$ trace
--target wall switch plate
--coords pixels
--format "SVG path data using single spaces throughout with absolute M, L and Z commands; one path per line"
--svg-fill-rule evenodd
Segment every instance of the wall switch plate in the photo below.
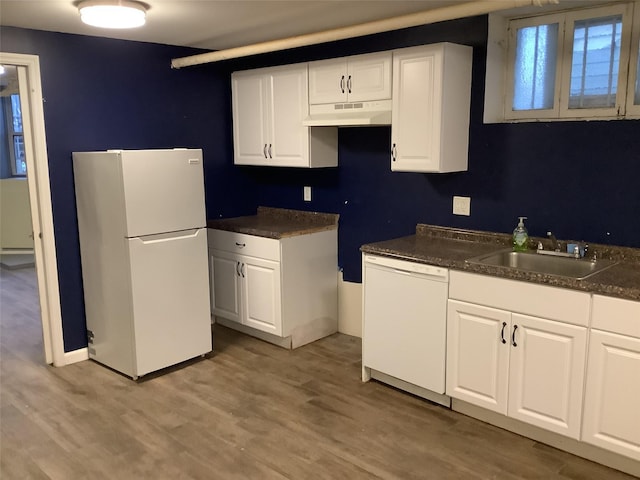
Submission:
M 453 214 L 458 215 L 470 216 L 470 207 L 471 199 L 470 197 L 454 196 L 453 199 Z
M 303 197 L 304 201 L 309 202 L 311 201 L 311 186 L 304 186 L 303 191 Z

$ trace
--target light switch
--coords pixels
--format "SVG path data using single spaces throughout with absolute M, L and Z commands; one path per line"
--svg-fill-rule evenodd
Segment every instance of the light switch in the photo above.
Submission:
M 304 201 L 309 202 L 311 201 L 311 186 L 304 186 L 303 193 L 303 197 Z
M 453 214 L 458 215 L 470 216 L 470 205 L 471 199 L 470 197 L 454 196 L 453 199 Z

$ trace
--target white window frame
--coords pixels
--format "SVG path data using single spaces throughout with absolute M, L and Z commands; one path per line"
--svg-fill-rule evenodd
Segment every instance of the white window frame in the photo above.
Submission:
M 640 118 L 640 105 L 633 105 L 637 66 L 640 47 L 640 2 L 636 0 L 632 2 L 555 12 L 532 16 L 506 18 L 502 21 L 490 18 L 490 26 L 487 59 L 487 70 L 490 60 L 494 64 L 499 55 L 498 50 L 503 49 L 502 57 L 504 64 L 504 79 L 501 83 L 501 88 L 487 83 L 485 95 L 485 123 L 501 122 L 552 121 Z M 573 50 L 573 28 L 575 21 L 584 19 L 611 16 L 623 14 L 623 29 L 621 37 L 620 64 L 615 108 L 568 109 L 571 66 Z M 526 26 L 534 26 L 559 22 L 558 44 L 558 59 L 554 97 L 554 109 L 513 110 L 515 51 L 516 29 Z M 492 26 L 502 25 L 505 44 L 496 39 L 496 32 L 492 30 Z M 498 100 L 502 103 L 501 118 L 496 115 L 497 110 L 489 104 Z
M 558 23 L 558 46 L 556 54 L 558 59 L 563 59 L 563 54 L 564 14 L 558 14 L 556 15 L 549 15 L 519 19 L 514 19 L 508 22 L 508 43 L 509 47 L 508 51 L 507 74 L 506 94 L 504 102 L 504 115 L 506 119 L 536 119 L 557 118 L 560 107 L 560 101 L 559 88 L 561 80 L 562 67 L 560 69 L 560 63 L 556 63 L 556 72 L 554 86 L 554 101 L 553 108 L 547 109 L 513 110 L 515 65 L 516 53 L 516 35 L 518 28 L 525 27 L 533 27 L 548 24 Z
M 627 94 L 626 115 L 627 118 L 640 118 L 640 103 L 634 106 L 635 85 L 639 81 L 638 74 L 640 59 L 640 3 L 636 3 L 633 16 L 631 41 L 630 46 L 631 57 L 629 65 L 629 69 Z
M 631 30 L 632 24 L 633 4 L 615 5 L 572 12 L 567 12 L 566 17 L 564 41 L 564 49 L 566 53 L 562 59 L 562 84 L 560 88 L 561 99 L 559 117 L 564 118 L 587 117 L 619 117 L 624 116 L 627 96 L 627 87 L 629 66 Z M 576 21 L 592 18 L 622 15 L 622 25 L 620 55 L 620 61 L 616 94 L 616 102 L 614 106 L 609 108 L 604 107 L 594 108 L 572 109 L 568 107 L 573 51 L 573 40 L 574 28 Z

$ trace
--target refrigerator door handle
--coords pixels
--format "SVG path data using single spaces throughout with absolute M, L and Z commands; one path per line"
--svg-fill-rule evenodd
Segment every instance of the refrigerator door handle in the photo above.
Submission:
M 196 237 L 201 229 L 190 229 L 185 231 L 164 233 L 137 237 L 133 237 L 144 244 L 150 244 L 164 242 Z

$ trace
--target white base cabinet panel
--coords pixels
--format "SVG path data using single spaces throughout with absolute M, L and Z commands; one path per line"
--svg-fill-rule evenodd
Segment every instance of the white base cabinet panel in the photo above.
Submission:
M 237 326 L 243 333 L 262 332 L 272 337 L 260 337 L 265 339 L 290 338 L 290 342 L 273 341 L 278 344 L 289 345 L 294 348 L 336 332 L 338 311 L 337 300 L 337 229 L 279 239 L 274 239 L 226 231 L 210 229 L 209 244 L 212 315 L 228 320 L 224 324 L 231 327 Z
M 616 298 L 594 295 L 593 302 L 592 329 L 590 335 L 586 382 L 582 438 L 586 442 L 635 460 L 640 462 L 640 303 Z
M 640 461 L 640 339 L 594 330 L 591 333 L 585 397 L 584 420 L 582 440 L 589 443 Z
M 548 313 L 550 300 L 563 302 L 562 290 L 555 288 L 453 271 L 451 275 L 449 295 L 457 298 L 449 301 L 447 335 L 447 395 L 530 424 L 576 439 L 580 438 L 580 429 L 586 356 L 587 330 L 588 316 L 578 315 L 589 302 L 589 295 L 569 291 L 564 301 L 575 300 L 576 310 L 556 315 L 573 324 L 532 315 Z M 515 311 L 518 297 L 527 298 L 521 305 L 526 314 Z M 463 300 L 478 301 L 487 298 L 489 305 L 480 305 Z M 491 288 L 492 294 L 484 298 L 479 292 Z
M 449 300 L 447 330 L 447 357 L 446 394 L 451 396 L 502 414 L 507 414 L 507 396 L 510 347 L 505 338 L 510 331 L 511 316 L 509 312 L 452 300 Z
M 587 332 L 586 328 L 528 316 L 512 314 L 512 339 L 509 366 L 509 397 L 507 414 L 512 417 L 543 428 L 578 439 L 580 434 Z

